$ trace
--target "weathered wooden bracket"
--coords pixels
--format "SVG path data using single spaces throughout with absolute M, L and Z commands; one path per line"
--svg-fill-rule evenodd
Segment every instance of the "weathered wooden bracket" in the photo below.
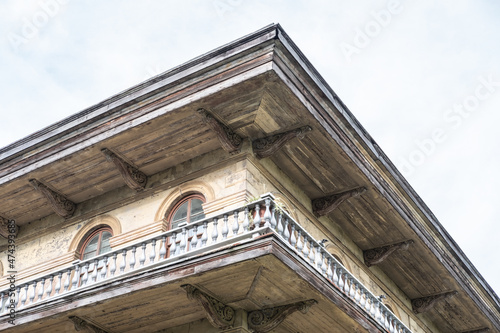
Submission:
M 415 242 L 412 240 L 408 240 L 406 241 L 397 243 L 389 245 L 376 248 L 370 249 L 363 251 L 364 260 L 365 264 L 369 267 L 380 263 L 387 259 L 390 255 L 399 250 L 407 250 L 410 245 Z
M 480 328 L 482 329 L 478 329 L 467 331 L 463 331 L 460 333 L 480 333 L 489 332 L 490 330 L 490 328 Z
M 114 163 L 126 184 L 130 188 L 137 191 L 141 191 L 145 188 L 147 181 L 147 176 L 142 172 L 138 169 L 125 161 L 107 148 L 103 148 L 101 151 L 105 156 L 107 160 Z
M 5 238 L 7 239 L 9 235 L 13 235 L 17 236 L 19 229 L 19 227 L 18 226 L 14 224 L 14 228 L 9 228 L 9 219 L 0 216 L 0 235 Z M 15 233 L 11 233 L 9 229 L 14 229 Z
M 447 292 L 439 294 L 433 295 L 428 296 L 411 300 L 413 312 L 417 314 L 425 312 L 434 307 L 436 303 L 445 300 L 454 296 L 459 293 L 456 291 L 450 291 L 452 292 Z
M 271 156 L 284 146 L 287 142 L 295 138 L 301 139 L 309 132 L 313 129 L 309 126 L 305 126 L 296 129 L 281 133 L 273 135 L 263 138 L 252 141 L 253 151 L 257 158 L 262 159 Z
M 324 197 L 316 199 L 312 201 L 312 206 L 314 214 L 319 217 L 329 214 L 331 212 L 346 200 L 350 198 L 359 196 L 367 190 L 365 187 L 360 187 L 355 189 L 339 193 Z
M 272 330 L 282 323 L 286 318 L 286 317 L 295 312 L 299 311 L 304 314 L 306 314 L 311 306 L 318 303 L 316 300 L 312 299 L 310 300 L 304 301 L 282 306 L 274 307 L 261 310 L 252 311 L 248 313 L 248 327 L 256 333 L 261 333 L 268 332 Z
M 222 329 L 222 330 L 231 328 L 233 326 L 235 318 L 235 310 L 216 299 L 206 294 L 190 284 L 180 286 L 186 290 L 188 299 L 197 301 L 201 304 L 204 309 L 207 316 L 208 321 L 216 328 Z
M 71 201 L 61 194 L 54 191 L 42 183 L 35 179 L 30 179 L 29 181 L 36 190 L 42 193 L 45 198 L 47 199 L 55 213 L 61 217 L 68 218 L 72 216 L 76 208 L 76 204 Z
M 107 331 L 100 328 L 82 318 L 75 316 L 68 317 L 73 323 L 76 331 L 80 331 L 92 333 L 108 333 Z
M 201 108 L 197 110 L 202 117 L 204 123 L 205 123 L 215 131 L 218 138 L 222 146 L 222 148 L 231 154 L 234 154 L 240 151 L 242 145 L 243 139 L 237 134 L 227 126 L 222 123 L 212 116 L 207 110 Z

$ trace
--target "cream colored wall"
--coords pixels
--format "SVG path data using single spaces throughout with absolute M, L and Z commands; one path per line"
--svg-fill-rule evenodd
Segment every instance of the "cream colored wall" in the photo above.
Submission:
M 362 252 L 345 234 L 336 224 L 324 217 L 317 219 L 311 212 L 311 201 L 296 184 L 271 162 L 266 159 L 259 161 L 251 157 L 206 172 L 197 177 L 189 177 L 194 163 L 206 163 L 207 157 L 187 162 L 174 168 L 168 175 L 173 185 L 169 187 L 169 180 L 163 183 L 163 189 L 155 191 L 150 195 L 107 211 L 105 215 L 118 221 L 121 229 L 121 235 L 115 234 L 111 242 L 118 247 L 150 236 L 165 230 L 164 215 L 175 200 L 190 191 L 205 191 L 207 199 L 205 210 L 208 215 L 242 205 L 250 198 L 269 192 L 273 193 L 284 204 L 295 219 L 316 239 L 329 238 L 328 250 L 341 258 L 347 268 L 366 286 L 376 295 L 385 294 L 389 297 L 387 302 L 405 324 L 416 333 L 425 332 L 438 332 L 429 324 L 411 314 L 411 305 L 404 295 L 383 272 L 376 268 L 369 269 L 363 264 Z M 90 225 L 99 224 L 99 215 L 94 217 L 80 220 L 72 220 L 54 232 L 44 234 L 42 229 L 39 237 L 28 236 L 24 240 L 21 232 L 17 244 L 18 283 L 67 265 L 75 258 L 75 252 L 70 247 L 76 247 L 83 235 L 82 231 Z M 42 225 L 53 225 L 58 218 L 52 215 L 37 222 L 37 229 Z M 0 261 L 6 266 L 6 252 L 0 254 Z M 186 180 L 179 184 L 175 184 L 176 179 L 182 177 Z M 6 285 L 6 279 L 1 278 L 0 287 Z

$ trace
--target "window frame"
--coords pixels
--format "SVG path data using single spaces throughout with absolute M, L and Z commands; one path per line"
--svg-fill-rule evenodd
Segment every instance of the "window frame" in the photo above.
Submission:
M 102 242 L 102 235 L 104 232 L 108 232 L 112 235 L 110 236 L 113 237 L 113 231 L 111 227 L 107 226 L 101 226 L 93 230 L 87 237 L 86 235 L 85 239 L 82 244 L 80 252 L 80 260 L 87 260 L 100 255 L 99 252 L 101 248 Z M 84 259 L 85 251 L 86 248 L 90 242 L 98 233 L 99 237 L 96 250 L 96 255 L 86 259 Z
M 171 208 L 169 213 L 167 216 L 167 230 L 171 230 L 172 228 L 172 220 L 175 214 L 182 205 L 186 202 L 188 202 L 188 204 L 186 220 L 185 224 L 180 225 L 179 227 L 187 225 L 191 223 L 191 200 L 194 199 L 199 199 L 202 203 L 202 204 L 206 203 L 206 199 L 205 198 L 202 194 L 198 193 L 193 193 L 186 195 L 179 199 L 177 203 Z

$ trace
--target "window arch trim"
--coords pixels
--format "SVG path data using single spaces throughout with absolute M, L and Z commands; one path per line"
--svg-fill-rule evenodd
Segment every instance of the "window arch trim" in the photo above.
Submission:
M 85 237 L 81 246 L 79 249 L 80 259 L 85 261 L 84 256 L 85 252 L 84 254 L 86 248 L 93 238 L 97 235 L 99 235 L 99 236 L 96 249 L 96 254 L 93 256 L 98 256 L 101 249 L 102 243 L 102 239 L 103 233 L 107 232 L 111 234 L 111 238 L 113 236 L 113 232 L 112 228 L 106 225 L 101 225 L 103 226 L 100 226 L 95 229 Z
M 71 242 L 68 251 L 69 253 L 73 253 L 75 259 L 79 259 L 82 256 L 77 252 L 82 249 L 82 245 L 89 235 L 98 228 L 107 226 L 107 227 L 111 228 L 113 237 L 122 234 L 122 229 L 120 221 L 116 218 L 110 215 L 104 215 L 93 218 L 89 221 L 81 228 L 78 231 Z

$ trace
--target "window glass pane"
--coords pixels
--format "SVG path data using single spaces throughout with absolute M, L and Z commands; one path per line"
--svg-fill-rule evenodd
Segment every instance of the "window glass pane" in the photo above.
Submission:
M 203 202 L 199 199 L 192 199 L 191 202 L 191 213 L 190 222 L 195 222 L 200 220 L 204 218 L 205 216 L 204 212 L 203 211 L 202 204 Z
M 97 247 L 99 238 L 99 234 L 98 234 L 94 236 L 87 245 L 84 250 L 83 260 L 87 259 L 96 255 Z
M 111 251 L 111 247 L 109 243 L 109 240 L 111 236 L 112 236 L 110 232 L 106 231 L 105 230 L 102 234 L 101 240 L 101 244 L 99 252 L 99 254 L 103 254 L 103 253 Z
M 172 224 L 177 222 L 178 224 L 178 221 L 183 220 L 185 221 L 187 218 L 187 216 L 188 202 L 185 202 L 177 209 L 172 219 Z

